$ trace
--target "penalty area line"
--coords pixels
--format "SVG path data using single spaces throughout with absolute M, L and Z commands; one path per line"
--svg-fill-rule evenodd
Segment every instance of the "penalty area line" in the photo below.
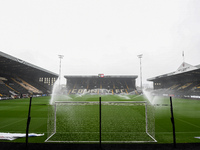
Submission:
M 1 129 L 8 126 L 15 124 L 24 120 L 27 120 L 27 118 L 26 118 L 19 120 L 9 124 L 5 125 L 1 127 L 0 128 Z
M 189 122 L 183 120 L 178 118 L 175 118 L 175 120 L 178 120 L 185 123 L 195 127 L 200 128 L 200 126 L 198 126 Z

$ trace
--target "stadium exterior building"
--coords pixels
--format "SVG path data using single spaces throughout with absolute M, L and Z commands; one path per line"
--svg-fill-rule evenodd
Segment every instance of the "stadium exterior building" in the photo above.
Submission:
M 50 94 L 54 83 L 58 77 L 58 76 L 59 75 L 54 73 L 22 60 L 12 56 L 4 53 L 0 51 L 0 99 L 6 99 L 11 97 L 13 98 L 26 97 L 30 95 L 30 94 L 34 96 L 37 95 L 45 95 Z
M 154 90 L 158 92 L 155 93 L 165 96 L 170 96 L 190 98 L 195 98 L 200 99 L 200 65 L 194 66 L 191 65 L 187 63 L 183 62 L 177 70 L 173 72 L 155 77 L 147 79 L 148 81 L 152 81 L 154 86 Z
M 136 91 L 135 83 L 135 79 L 138 77 L 134 75 L 131 76 L 127 75 L 123 75 L 119 76 L 115 75 L 109 76 L 111 75 L 104 76 L 104 74 L 98 74 L 100 75 L 92 76 L 67 76 L 69 75 L 63 76 L 66 78 L 67 82 L 67 90 L 69 91 L 68 94 L 82 94 L 86 93 L 95 94 L 123 94 L 121 93 L 128 94 L 133 93 L 133 95 Z

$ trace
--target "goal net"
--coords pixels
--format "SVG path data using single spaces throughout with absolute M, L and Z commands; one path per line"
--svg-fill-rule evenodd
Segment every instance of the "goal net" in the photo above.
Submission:
M 45 142 L 57 142 L 80 143 L 97 143 L 101 140 L 102 143 L 126 143 L 149 142 L 156 142 L 155 137 L 155 129 L 154 108 L 153 106 L 144 101 L 138 102 L 140 101 L 104 101 L 100 103 L 97 101 L 84 101 L 78 102 L 72 101 L 62 102 L 58 101 L 60 102 L 55 102 L 55 106 L 49 106 L 49 111 L 47 131 L 48 137 Z

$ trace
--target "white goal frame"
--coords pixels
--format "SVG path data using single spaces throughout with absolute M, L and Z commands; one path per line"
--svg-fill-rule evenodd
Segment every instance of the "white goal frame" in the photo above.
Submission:
M 144 104 L 145 108 L 145 117 L 146 127 L 146 131 L 145 131 L 148 136 L 153 140 L 151 141 L 101 141 L 103 143 L 144 143 L 157 142 L 157 141 L 152 134 L 148 132 L 148 117 L 147 113 L 148 111 L 147 106 L 147 102 L 145 101 L 103 101 L 102 100 L 101 105 L 107 104 L 114 105 L 111 103 L 130 104 L 137 104 L 141 103 Z M 98 143 L 99 141 L 51 141 L 50 138 L 54 136 L 56 133 L 56 118 L 57 104 L 61 104 L 63 103 L 68 104 L 72 103 L 81 104 L 86 104 L 84 103 L 91 104 L 96 104 L 96 105 L 100 104 L 99 101 L 56 101 L 54 105 L 54 127 L 53 131 L 54 130 L 52 134 L 48 137 L 47 138 L 45 141 L 46 142 L 57 142 L 74 143 Z

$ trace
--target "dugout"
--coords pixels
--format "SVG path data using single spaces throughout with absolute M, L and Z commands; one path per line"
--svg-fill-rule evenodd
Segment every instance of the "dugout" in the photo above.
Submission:
M 58 77 L 58 74 L 56 74 L 52 72 L 32 64 L 12 56 L 7 54 L 0 51 L 0 96 L 1 98 L 6 97 L 14 97 L 12 98 L 19 97 L 25 97 L 29 95 L 29 94 L 38 95 L 50 94 L 54 83 Z

